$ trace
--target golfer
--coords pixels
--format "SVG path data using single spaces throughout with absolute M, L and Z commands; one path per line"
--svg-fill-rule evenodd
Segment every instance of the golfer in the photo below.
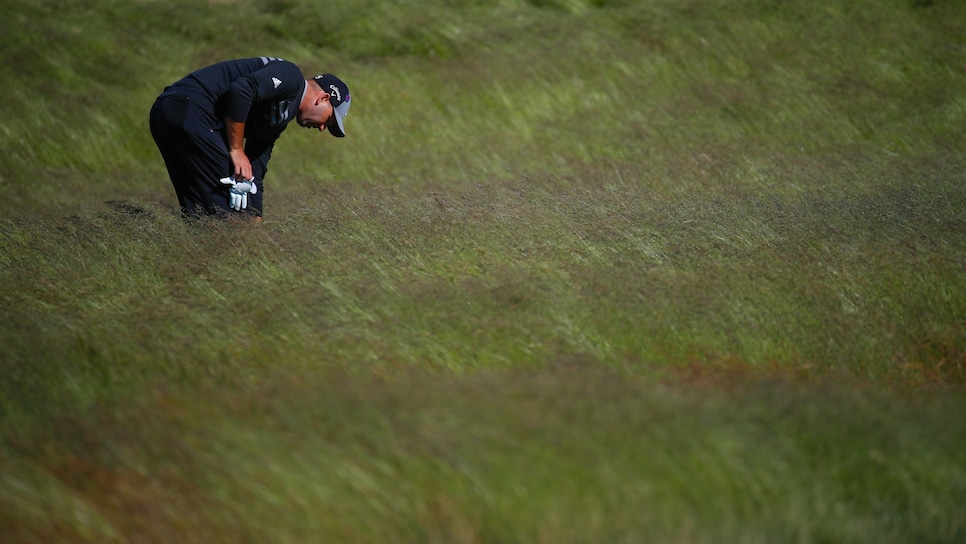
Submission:
M 247 213 L 261 219 L 264 188 L 263 184 L 274 143 L 293 119 L 302 127 L 331 133 L 335 137 L 345 137 L 344 119 L 350 107 L 349 89 L 341 80 L 332 74 L 323 74 L 306 81 L 297 65 L 272 56 L 225 61 L 197 70 L 166 88 L 157 99 L 150 113 L 150 130 L 163 158 L 185 217 Z

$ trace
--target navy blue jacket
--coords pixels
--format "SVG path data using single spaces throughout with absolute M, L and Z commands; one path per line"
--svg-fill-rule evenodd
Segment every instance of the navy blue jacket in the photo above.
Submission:
M 289 123 L 296 118 L 300 104 L 306 90 L 306 82 L 300 69 L 293 63 L 273 56 L 224 61 L 195 71 L 165 89 L 161 96 L 178 96 L 187 98 L 207 116 L 206 123 L 210 128 L 225 133 L 225 117 L 245 123 L 246 153 L 251 161 L 255 178 L 264 179 L 274 143 Z

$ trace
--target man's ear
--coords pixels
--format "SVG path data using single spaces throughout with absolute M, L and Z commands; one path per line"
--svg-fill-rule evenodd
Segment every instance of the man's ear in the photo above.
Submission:
M 324 91 L 323 90 L 316 100 L 315 103 L 317 105 L 329 100 L 331 95 L 328 93 Z

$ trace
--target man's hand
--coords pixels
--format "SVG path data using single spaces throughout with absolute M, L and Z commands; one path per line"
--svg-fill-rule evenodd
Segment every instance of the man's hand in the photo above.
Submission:
M 230 150 L 230 157 L 233 169 L 233 176 L 235 179 L 248 180 L 253 178 L 253 170 L 249 159 L 243 150 Z
M 237 181 L 232 177 L 227 177 L 220 180 L 221 184 L 231 185 L 229 190 L 230 202 L 230 207 L 237 211 L 240 211 L 247 208 L 248 204 L 248 194 L 257 194 L 257 186 L 254 182 L 254 178 L 243 181 Z

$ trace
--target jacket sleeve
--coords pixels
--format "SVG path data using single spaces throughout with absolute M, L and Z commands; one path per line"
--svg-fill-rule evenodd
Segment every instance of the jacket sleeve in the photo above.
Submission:
M 281 97 L 297 95 L 305 81 L 299 68 L 295 65 L 287 61 L 271 61 L 259 70 L 243 75 L 230 83 L 225 112 L 230 119 L 240 122 L 245 122 L 253 104 Z

